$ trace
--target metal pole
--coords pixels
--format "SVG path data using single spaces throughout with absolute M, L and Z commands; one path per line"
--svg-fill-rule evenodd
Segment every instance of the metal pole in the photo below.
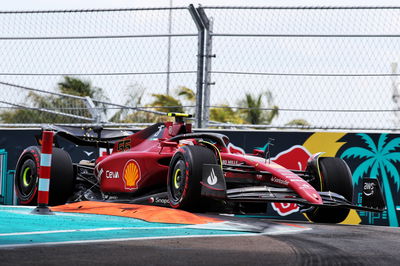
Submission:
M 397 121 L 395 121 L 395 127 L 400 125 L 400 95 L 397 80 L 398 63 L 394 62 L 391 64 L 392 72 L 392 78 L 391 76 L 392 84 L 392 99 L 395 105 L 394 111 L 394 115 L 395 115 Z
M 169 34 L 168 38 L 168 42 L 167 61 L 167 68 L 166 87 L 166 94 L 169 95 L 170 79 L 170 71 L 171 53 L 171 35 L 170 37 L 172 30 L 172 10 L 173 0 L 170 0 L 169 18 L 168 25 L 168 34 Z
M 197 87 L 196 96 L 196 115 L 195 119 L 196 121 L 196 125 L 198 128 L 202 128 L 202 114 L 203 98 L 203 94 L 204 60 L 204 36 L 205 28 L 199 15 L 192 3 L 188 9 L 195 23 L 198 30 L 198 44 L 197 67 L 197 74 L 196 89 Z
M 205 34 L 205 57 L 204 80 L 204 100 L 202 122 L 203 127 L 208 127 L 209 115 L 210 97 L 210 93 L 211 85 L 215 85 L 211 81 L 211 65 L 212 57 L 215 57 L 215 55 L 212 55 L 212 35 L 213 23 L 212 18 L 209 20 L 203 8 L 200 5 L 197 9 L 200 16 L 206 29 Z

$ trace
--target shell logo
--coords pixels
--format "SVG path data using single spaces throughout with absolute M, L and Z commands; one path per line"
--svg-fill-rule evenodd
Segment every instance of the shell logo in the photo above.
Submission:
M 138 183 L 141 177 L 140 169 L 138 163 L 134 160 L 129 160 L 125 166 L 124 169 L 123 174 L 123 178 L 125 185 L 125 189 L 132 190 L 137 189 L 138 187 Z

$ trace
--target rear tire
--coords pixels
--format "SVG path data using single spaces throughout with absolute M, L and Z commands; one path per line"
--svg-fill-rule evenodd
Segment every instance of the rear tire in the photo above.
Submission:
M 169 202 L 172 207 L 192 211 L 197 211 L 201 209 L 201 190 L 202 170 L 203 164 L 216 164 L 217 162 L 215 154 L 210 149 L 200 146 L 182 146 L 174 155 L 170 162 L 167 183 L 167 189 Z
M 309 183 L 318 191 L 329 191 L 337 193 L 345 197 L 348 201 L 352 201 L 353 197 L 353 192 L 352 175 L 350 170 L 345 161 L 339 158 L 331 157 L 323 157 L 318 160 L 321 176 L 317 179 L 315 183 Z M 342 208 L 336 208 L 318 207 L 306 214 L 309 220 L 316 223 L 339 223 L 344 221 L 347 217 L 350 210 Z M 312 169 L 314 173 L 318 173 L 317 169 Z M 318 174 L 316 174 L 317 178 Z
M 40 158 L 41 154 L 39 146 L 31 146 L 24 150 L 19 159 L 16 166 L 15 179 L 14 181 L 16 193 L 20 204 L 25 205 L 36 205 L 37 203 L 38 186 L 39 180 Z M 74 181 L 73 168 L 71 159 L 68 153 L 61 149 L 57 148 L 53 148 L 51 167 L 51 171 L 49 201 L 49 205 L 57 205 L 64 204 L 71 195 L 73 191 Z

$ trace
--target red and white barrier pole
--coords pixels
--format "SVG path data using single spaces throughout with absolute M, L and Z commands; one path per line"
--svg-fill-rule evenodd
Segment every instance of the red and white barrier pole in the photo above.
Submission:
M 42 136 L 42 149 L 40 159 L 39 181 L 38 190 L 38 204 L 37 208 L 35 208 L 33 212 L 37 214 L 53 214 L 48 207 L 49 199 L 50 178 L 51 170 L 51 164 L 53 145 L 54 131 L 43 131 Z

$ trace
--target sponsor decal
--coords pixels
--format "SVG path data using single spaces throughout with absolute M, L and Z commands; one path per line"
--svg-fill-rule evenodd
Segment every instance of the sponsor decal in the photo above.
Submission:
M 288 169 L 299 170 L 305 170 L 307 166 L 308 159 L 312 156 L 310 152 L 307 149 L 300 145 L 297 145 L 293 146 L 289 149 L 280 153 L 273 158 L 271 158 L 271 160 L 278 164 L 283 166 Z
M 161 138 L 162 138 L 163 129 L 166 127 L 164 125 L 160 125 L 158 128 L 158 131 L 156 133 L 155 132 L 151 138 L 151 140 L 155 140 Z
M 277 169 L 280 173 L 284 175 L 291 182 L 303 182 L 305 181 L 287 169 L 301 170 L 305 170 L 307 166 L 308 161 L 312 154 L 304 147 L 300 145 L 295 145 L 289 149 L 280 153 L 273 158 L 271 158 L 272 161 L 286 168 L 281 169 Z M 281 216 L 285 216 L 289 215 L 293 213 L 299 212 L 300 209 L 298 205 L 294 203 L 279 203 L 273 202 L 271 204 L 274 210 Z M 304 184 L 303 189 L 306 189 L 307 184 Z M 272 179 L 271 177 L 271 182 L 275 182 Z M 280 183 L 284 185 L 288 184 Z M 276 179 L 275 184 L 277 180 L 279 179 Z
M 311 189 L 311 186 L 307 184 L 304 184 L 300 186 L 300 189 L 305 190 Z
M 368 197 L 373 195 L 374 193 L 375 195 L 375 186 L 376 184 L 372 182 L 367 182 L 364 184 L 363 191 L 364 195 L 368 196 Z
M 289 182 L 278 178 L 274 176 L 273 176 L 270 181 L 273 183 L 274 183 L 286 186 L 290 183 Z
M 117 180 L 120 176 L 118 172 L 118 171 L 113 172 L 113 171 L 106 170 L 106 177 L 107 179 L 111 179 L 116 178 Z
M 273 202 L 271 204 L 274 210 L 281 216 L 286 216 L 299 211 L 300 209 L 298 205 L 294 203 L 279 203 Z
M 93 153 L 94 152 L 83 151 L 89 158 Z
M 155 197 L 154 199 L 154 203 L 159 204 L 169 205 L 169 201 L 168 198 L 163 198 Z
M 240 164 L 239 161 L 235 160 L 223 160 L 223 164 L 230 164 L 235 165 Z
M 212 186 L 216 184 L 218 180 L 213 168 L 211 168 L 211 172 L 207 179 L 207 183 Z
M 244 149 L 234 145 L 231 143 L 229 143 L 227 147 L 229 152 L 235 154 L 243 154 L 244 156 L 245 152 Z
M 138 188 L 138 183 L 141 177 L 141 174 L 140 169 L 138 163 L 134 160 L 129 160 L 126 164 L 124 168 L 123 174 L 123 178 L 125 185 L 125 189 L 132 190 L 134 190 Z

